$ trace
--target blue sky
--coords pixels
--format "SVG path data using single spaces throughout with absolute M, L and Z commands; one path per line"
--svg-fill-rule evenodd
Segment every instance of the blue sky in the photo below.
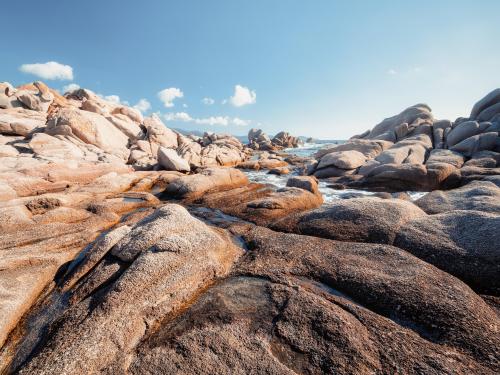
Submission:
M 43 80 L 58 90 L 72 82 L 106 96 L 116 95 L 133 105 L 145 98 L 151 105 L 149 112 L 160 112 L 165 118 L 185 120 L 166 121 L 169 126 L 240 134 L 246 134 L 251 127 L 261 127 L 270 134 L 286 129 L 296 135 L 343 139 L 371 127 L 384 118 L 418 102 L 428 102 L 437 117 L 453 119 L 468 114 L 474 102 L 491 90 L 500 86 L 500 1 L 439 1 L 416 1 L 252 0 L 210 0 L 156 1 L 93 0 L 79 1 L 32 0 L 2 3 L 3 36 L 0 63 L 1 78 L 16 85 L 37 79 L 32 66 L 20 71 L 22 65 L 54 61 L 72 68 L 72 80 Z M 161 101 L 157 93 L 167 89 L 179 89 L 168 91 Z M 181 91 L 183 96 L 170 101 L 171 96 Z M 242 86 L 235 94 L 236 85 Z

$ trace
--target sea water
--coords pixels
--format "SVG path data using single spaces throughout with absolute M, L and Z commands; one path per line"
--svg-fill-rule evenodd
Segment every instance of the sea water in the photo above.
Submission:
M 338 190 L 327 187 L 332 183 L 323 180 L 319 180 L 319 189 L 323 196 L 325 204 L 330 204 L 336 200 L 341 199 L 346 199 L 355 197 L 370 196 L 377 194 L 377 192 L 368 191 L 366 190 L 350 189 Z M 243 171 L 246 173 L 250 181 L 266 184 L 272 184 L 278 187 L 278 188 L 285 187 L 288 179 L 293 174 L 281 175 L 268 174 L 267 170 L 258 171 L 250 170 Z M 302 157 L 309 157 L 313 155 L 322 148 L 326 148 L 334 146 L 336 144 L 344 143 L 344 141 L 322 141 L 315 143 L 307 143 L 297 148 L 293 148 L 285 149 L 284 152 Z M 415 200 L 426 194 L 425 192 L 421 192 L 407 191 L 406 193 L 410 196 L 411 200 Z

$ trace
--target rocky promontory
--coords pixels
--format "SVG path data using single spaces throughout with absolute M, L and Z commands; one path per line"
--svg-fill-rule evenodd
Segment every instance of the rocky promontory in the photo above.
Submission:
M 0 373 L 43 374 L 496 374 L 500 372 L 500 144 L 500 90 L 493 91 L 475 105 L 469 117 L 451 121 L 434 119 L 427 104 L 413 106 L 343 143 L 319 151 L 312 159 L 283 153 L 283 149 L 300 145 L 298 139 L 283 131 L 272 139 L 259 130 L 250 130 L 248 147 L 230 135 L 207 133 L 202 137 L 184 135 L 165 126 L 157 115 L 146 117 L 133 108 L 108 101 L 82 88 L 62 95 L 39 82 L 15 88 L 4 82 L 0 88 Z M 329 187 L 377 190 L 379 194 L 325 202 L 325 180 Z M 274 171 L 288 181 L 281 187 L 249 180 L 246 169 Z M 417 200 L 410 200 L 406 190 L 428 192 Z
M 387 190 L 416 190 L 429 191 L 442 188 L 448 189 L 457 187 L 476 179 L 499 182 L 500 166 L 500 88 L 488 94 L 474 105 L 468 118 L 460 117 L 454 121 L 434 119 L 429 105 L 418 104 L 408 108 L 396 115 L 385 119 L 372 129 L 353 137 L 343 144 L 322 150 L 315 155 L 316 159 L 309 165 L 309 172 L 319 178 L 335 178 L 352 187 Z

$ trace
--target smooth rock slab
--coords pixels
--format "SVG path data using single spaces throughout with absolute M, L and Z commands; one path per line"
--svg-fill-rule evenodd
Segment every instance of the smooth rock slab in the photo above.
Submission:
M 500 188 L 491 182 L 485 181 L 472 181 L 466 185 L 456 189 L 443 191 L 439 190 L 432 191 L 416 201 L 414 203 L 429 214 L 435 214 L 458 210 L 473 210 L 477 211 L 495 213 L 500 215 Z
M 169 171 L 190 172 L 190 166 L 188 162 L 180 156 L 179 156 L 175 150 L 162 147 L 158 148 L 158 162 L 165 170 Z
M 462 280 L 476 290 L 495 295 L 500 295 L 500 238 L 500 218 L 498 214 L 466 210 L 468 211 L 454 211 L 418 218 L 407 223 L 401 230 L 396 237 L 394 245 L 447 272 Z
M 342 151 L 334 152 L 327 154 L 321 158 L 317 167 L 318 169 L 325 168 L 331 166 L 337 167 L 337 168 L 350 170 L 351 169 L 355 169 L 363 165 L 367 158 L 361 153 L 357 151 L 351 150 L 353 151 Z
M 366 242 L 392 244 L 397 233 L 408 221 L 427 215 L 421 209 L 410 202 L 397 199 L 384 199 L 368 198 L 355 198 L 339 201 L 332 205 L 307 212 L 286 217 L 272 224 L 273 229 L 293 233 L 309 235 L 343 241 Z

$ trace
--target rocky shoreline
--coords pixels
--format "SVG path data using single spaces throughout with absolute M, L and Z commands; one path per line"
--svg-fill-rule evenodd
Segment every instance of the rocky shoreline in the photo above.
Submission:
M 266 373 L 271 374 L 319 373 L 360 374 L 497 374 L 500 368 L 500 88 L 477 102 L 468 118 L 435 121 L 428 105 L 416 104 L 342 144 L 320 150 L 313 158 L 304 158 L 285 153 L 283 149 L 300 146 L 300 140 L 283 131 L 272 138 L 257 129 L 250 130 L 248 146 L 231 136 L 206 133 L 204 137 L 186 136 L 166 127 L 157 115 L 146 117 L 132 108 L 108 102 L 88 90 L 79 89 L 62 96 L 39 81 L 16 88 L 7 83 L 0 83 L 0 328 L 0 373 L 43 374 L 155 374 L 159 373 L 222 374 Z M 325 205 L 317 180 L 326 178 L 332 189 L 354 188 L 378 191 L 377 196 L 352 198 Z M 249 169 L 290 176 L 284 188 L 250 181 L 244 172 Z M 430 192 L 412 203 L 405 190 Z

